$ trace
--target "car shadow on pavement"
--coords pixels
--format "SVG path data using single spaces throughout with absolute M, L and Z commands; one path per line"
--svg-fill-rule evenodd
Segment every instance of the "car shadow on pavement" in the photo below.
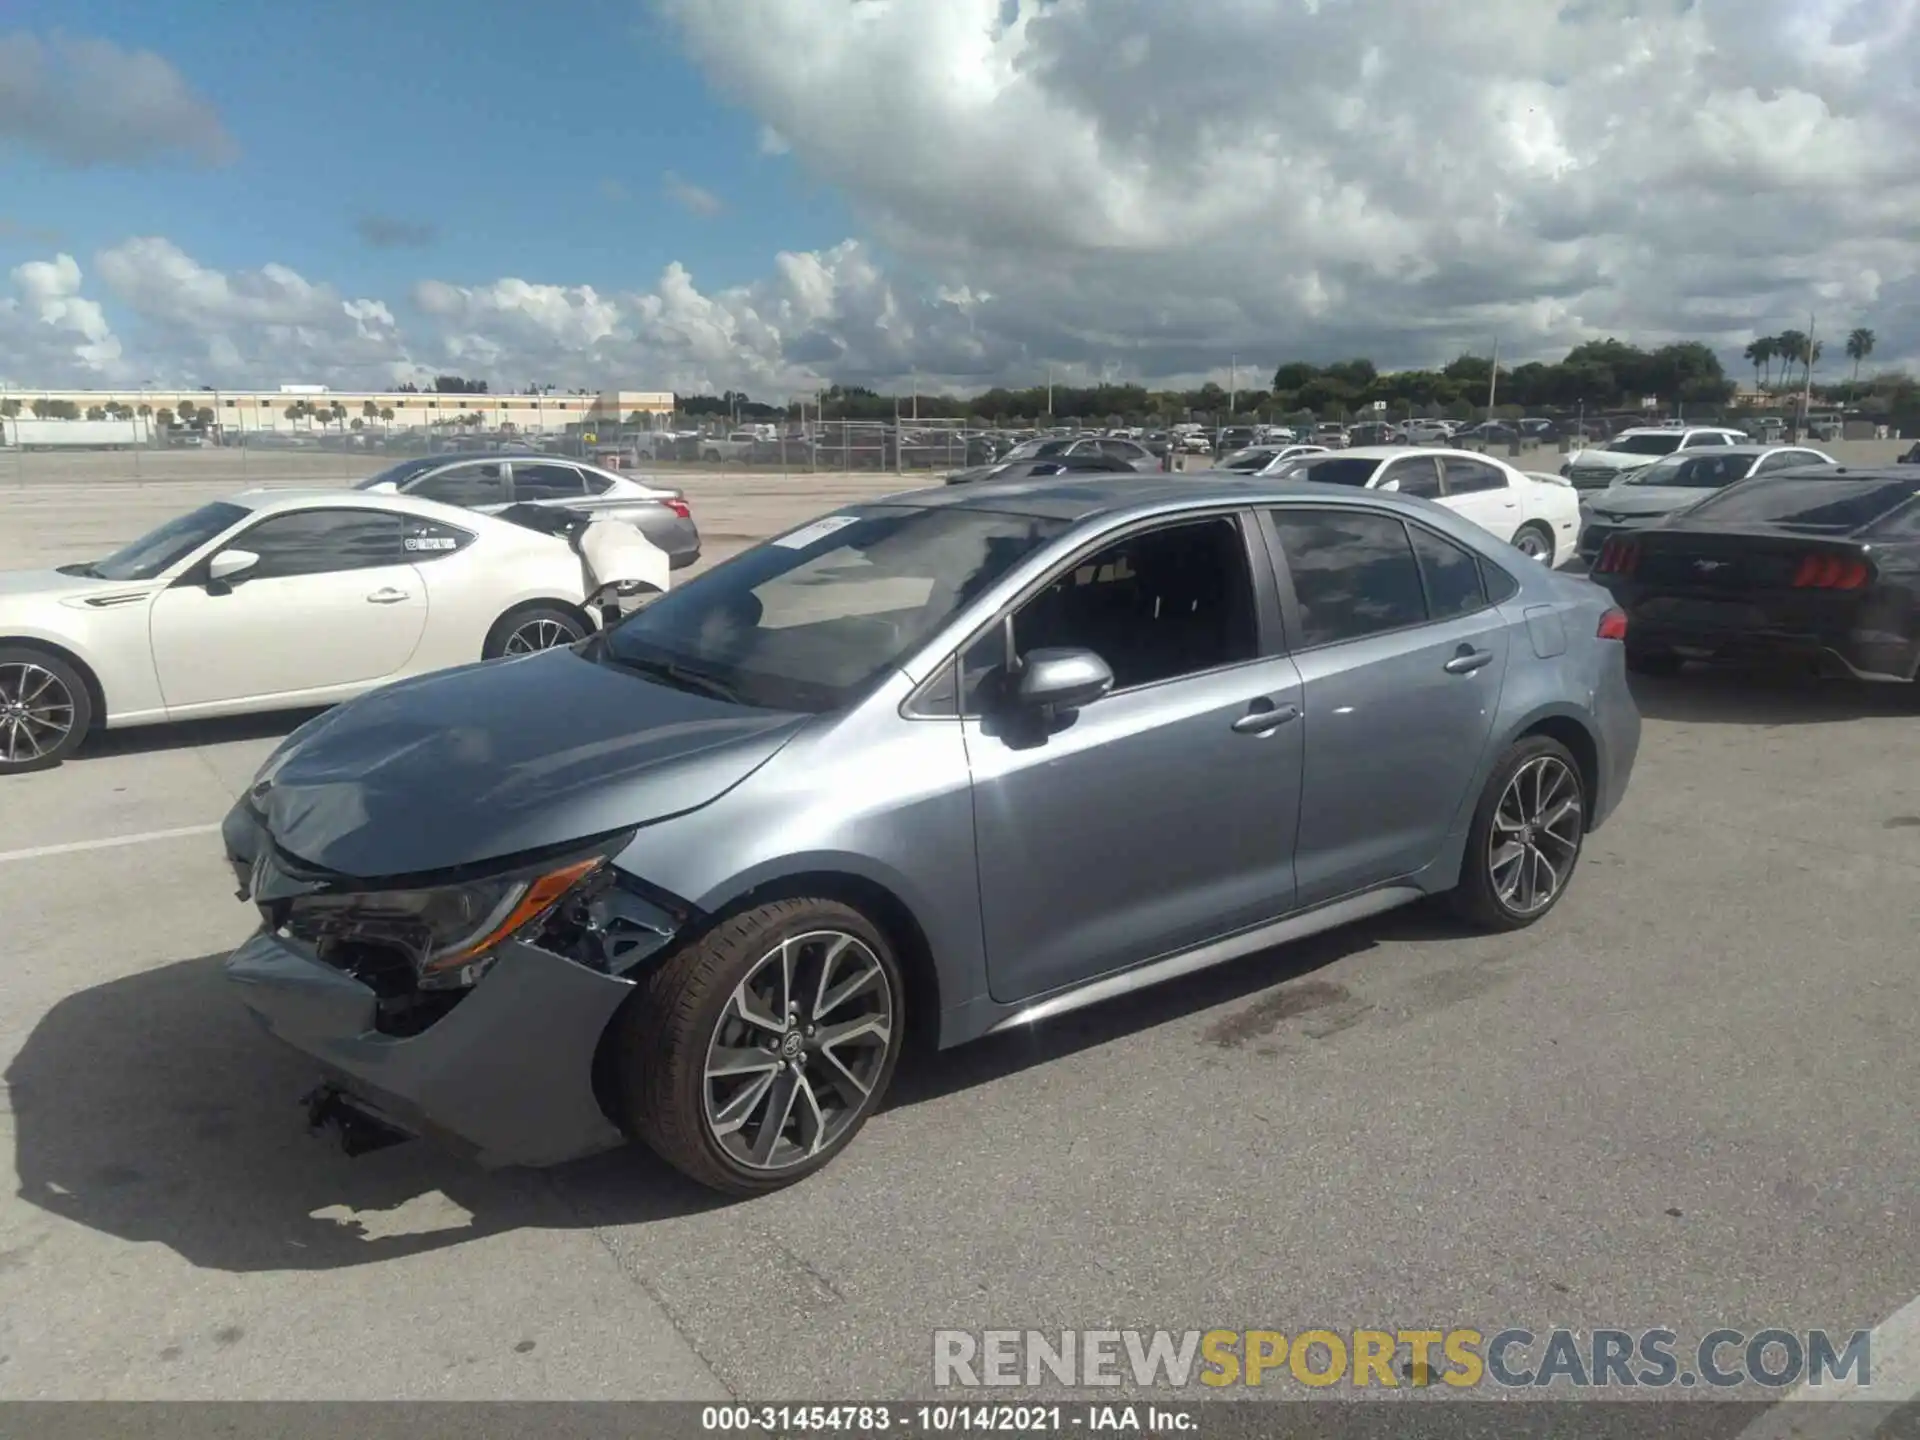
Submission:
M 649 1223 L 735 1203 L 688 1181 L 637 1145 L 545 1171 L 488 1171 L 427 1141 L 404 1144 L 349 1160 L 333 1142 L 308 1134 L 300 1099 L 316 1081 L 312 1063 L 262 1032 L 228 991 L 219 954 L 152 968 L 70 995 L 54 1006 L 32 1030 L 5 1073 L 5 1100 L 12 1113 L 19 1198 L 50 1213 L 128 1242 L 162 1244 L 196 1267 L 233 1272 L 336 1269 L 412 1256 L 522 1229 L 576 1229 Z M 1287 994 L 1286 984 L 1381 943 L 1458 937 L 1468 933 L 1431 906 L 1414 906 L 1059 1018 L 1044 1025 L 935 1054 L 908 1052 L 887 1107 L 924 1103 L 1234 1001 Z
M 640 1223 L 724 1203 L 637 1148 L 544 1172 L 488 1171 L 427 1142 L 407 1144 L 350 1159 L 332 1142 L 309 1134 L 299 1101 L 317 1079 L 311 1063 L 260 1030 L 228 991 L 219 955 L 154 968 L 71 995 L 54 1006 L 31 1031 L 5 1074 L 20 1198 L 48 1212 L 126 1241 L 163 1244 L 197 1267 L 228 1271 L 321 1270 L 382 1262 L 516 1230 Z
M 97 732 L 89 736 L 69 764 L 83 764 L 94 759 L 176 749 L 187 749 L 264 739 L 281 739 L 329 707 L 311 708 L 171 723 Z
M 1911 686 L 1816 678 L 1801 671 L 1688 668 L 1671 677 L 1633 676 L 1630 689 L 1644 719 L 1700 724 L 1717 724 L 1765 727 L 1841 722 L 1874 717 L 1909 717 L 1920 715 L 1920 692 Z

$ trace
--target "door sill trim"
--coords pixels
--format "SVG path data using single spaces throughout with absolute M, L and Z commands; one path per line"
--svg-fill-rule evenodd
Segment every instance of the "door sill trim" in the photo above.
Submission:
M 1413 886 L 1397 885 L 1353 895 L 1246 930 L 1048 995 L 1022 1007 L 990 1027 L 989 1034 L 1034 1024 L 1279 945 L 1289 943 L 1408 904 L 1423 897 L 1425 892 Z

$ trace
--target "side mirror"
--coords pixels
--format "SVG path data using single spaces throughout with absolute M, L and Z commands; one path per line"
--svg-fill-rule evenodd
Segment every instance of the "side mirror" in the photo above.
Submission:
M 1377 488 L 1382 491 L 1393 492 L 1398 492 L 1400 488 L 1400 481 L 1396 478 L 1389 478 L 1381 483 Z
M 1105 661 L 1091 650 L 1075 648 L 1038 648 L 1023 655 L 1014 690 L 1014 699 L 1022 709 L 1059 712 L 1078 709 L 1105 696 L 1114 686 L 1114 675 Z
M 209 562 L 208 573 L 209 584 L 228 585 L 241 578 L 258 565 L 260 557 L 255 553 L 237 549 L 218 552 Z

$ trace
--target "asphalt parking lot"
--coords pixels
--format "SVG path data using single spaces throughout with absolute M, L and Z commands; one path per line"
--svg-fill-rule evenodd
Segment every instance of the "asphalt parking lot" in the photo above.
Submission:
M 1626 805 L 1589 844 L 1570 896 L 1537 928 L 1505 938 L 1470 935 L 1426 913 L 1403 913 L 904 1069 L 890 1105 L 834 1166 L 796 1189 L 746 1203 L 718 1203 L 641 1154 L 615 1154 L 543 1174 L 485 1174 L 419 1144 L 350 1160 L 302 1131 L 306 1065 L 253 1028 L 221 988 L 219 960 L 251 930 L 211 830 L 292 717 L 128 732 L 63 767 L 0 786 L 0 1060 L 13 1180 L 0 1204 L 0 1398 L 855 1398 L 927 1393 L 935 1328 L 1614 1327 L 1852 1329 L 1876 1325 L 1920 1293 L 1920 1142 L 1911 1054 L 1920 1019 L 1912 923 L 1920 874 L 1920 702 L 1906 693 L 1691 673 L 1638 687 L 1647 729 Z M 0 484 L 0 569 L 80 559 L 233 486 L 225 476 Z M 897 478 L 685 476 L 712 560 L 853 496 L 900 488 Z

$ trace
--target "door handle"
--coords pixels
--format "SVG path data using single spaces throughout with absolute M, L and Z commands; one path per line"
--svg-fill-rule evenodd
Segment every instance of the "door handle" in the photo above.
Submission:
M 1235 734 L 1259 736 L 1269 734 L 1283 725 L 1298 718 L 1301 712 L 1296 705 L 1289 703 L 1280 706 L 1251 710 L 1231 723 L 1231 728 Z
M 409 593 L 389 586 L 371 593 L 366 598 L 369 603 L 380 604 L 394 604 L 404 601 L 409 598 Z
M 1494 652 L 1490 650 L 1477 650 L 1463 646 L 1455 656 L 1444 664 L 1447 673 L 1458 675 L 1470 674 L 1482 668 L 1493 660 Z

